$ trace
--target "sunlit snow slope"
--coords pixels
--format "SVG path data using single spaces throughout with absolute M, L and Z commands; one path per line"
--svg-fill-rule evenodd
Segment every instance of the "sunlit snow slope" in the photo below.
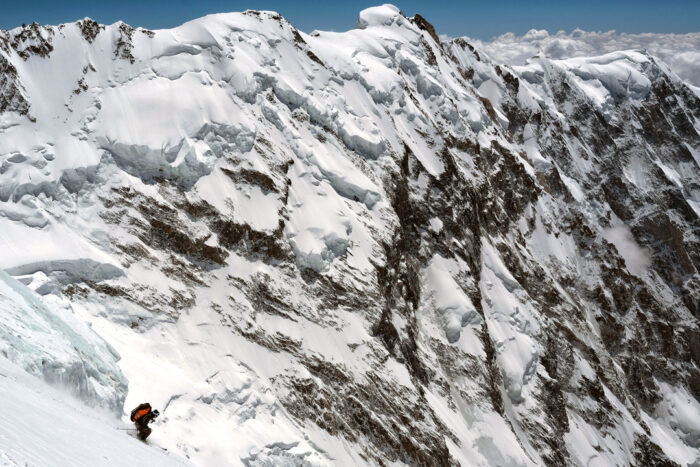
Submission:
M 169 30 L 149 31 L 118 23 L 104 27 L 88 19 L 58 26 L 31 25 L 0 33 L 0 268 L 33 291 L 31 297 L 101 336 L 129 386 L 122 414 L 144 400 L 162 410 L 153 443 L 198 465 L 692 465 L 700 461 L 700 97 L 661 61 L 641 50 L 559 60 L 536 55 L 521 66 L 500 65 L 462 38 L 443 42 L 428 21 L 386 5 L 361 11 L 355 30 L 304 34 L 276 13 L 251 11 L 208 16 Z
M 61 465 L 79 467 L 144 465 L 149 466 L 181 466 L 190 465 L 183 460 L 166 453 L 154 445 L 149 446 L 117 429 L 114 420 L 99 410 L 91 409 L 64 393 L 55 389 L 24 371 L 4 358 L 0 357 L 0 443 L 0 466 L 56 466 Z

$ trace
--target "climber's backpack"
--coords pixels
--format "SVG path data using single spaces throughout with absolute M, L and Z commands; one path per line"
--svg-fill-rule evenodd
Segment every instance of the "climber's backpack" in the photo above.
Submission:
M 132 422 L 135 422 L 143 416 L 151 412 L 151 405 L 148 403 L 142 403 L 133 410 L 132 410 L 130 418 Z

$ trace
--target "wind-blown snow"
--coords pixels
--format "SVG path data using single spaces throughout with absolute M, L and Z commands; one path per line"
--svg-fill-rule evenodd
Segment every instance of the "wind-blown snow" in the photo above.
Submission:
M 638 245 L 634 239 L 628 227 L 623 224 L 604 230 L 603 235 L 607 240 L 614 244 L 624 259 L 629 270 L 636 275 L 642 275 L 647 271 L 650 264 L 649 253 Z

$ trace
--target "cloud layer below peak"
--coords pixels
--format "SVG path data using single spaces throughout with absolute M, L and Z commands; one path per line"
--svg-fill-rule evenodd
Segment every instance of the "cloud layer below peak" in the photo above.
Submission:
M 700 87 L 700 33 L 676 34 L 652 33 L 633 34 L 619 33 L 614 31 L 602 32 L 585 31 L 577 29 L 568 34 L 562 30 L 553 35 L 544 30 L 532 29 L 522 36 L 517 36 L 512 33 L 507 33 L 488 41 L 471 40 L 491 56 L 494 60 L 513 65 L 520 65 L 525 63 L 527 59 L 542 51 L 550 58 L 561 59 L 582 56 L 595 56 L 619 50 L 646 49 L 650 54 L 660 58 L 669 65 L 674 72 L 687 82 Z

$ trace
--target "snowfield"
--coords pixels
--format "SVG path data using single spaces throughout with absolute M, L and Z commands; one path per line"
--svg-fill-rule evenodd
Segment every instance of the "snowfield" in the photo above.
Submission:
M 146 465 L 151 466 L 184 466 L 191 465 L 183 459 L 168 454 L 151 442 L 147 445 L 118 428 L 121 422 L 98 409 L 92 409 L 65 393 L 57 390 L 39 379 L 30 375 L 4 357 L 0 357 L 0 455 L 0 465 L 9 467 L 22 466 L 79 466 L 92 467 L 101 465 L 120 466 Z
M 602 54 L 553 57 L 543 52 L 499 63 L 495 48 L 460 38 L 446 41 L 420 14 L 410 18 L 390 4 L 363 10 L 353 31 L 303 33 L 273 11 L 214 14 L 168 30 L 151 31 L 119 23 L 102 26 L 89 19 L 57 26 L 32 25 L 0 32 L 0 414 L 0 459 L 7 465 L 233 465 L 697 465 L 700 461 L 700 217 L 700 96 L 695 89 L 657 57 L 644 50 L 604 50 Z M 146 445 L 121 432 L 131 409 L 145 400 L 162 412 Z

